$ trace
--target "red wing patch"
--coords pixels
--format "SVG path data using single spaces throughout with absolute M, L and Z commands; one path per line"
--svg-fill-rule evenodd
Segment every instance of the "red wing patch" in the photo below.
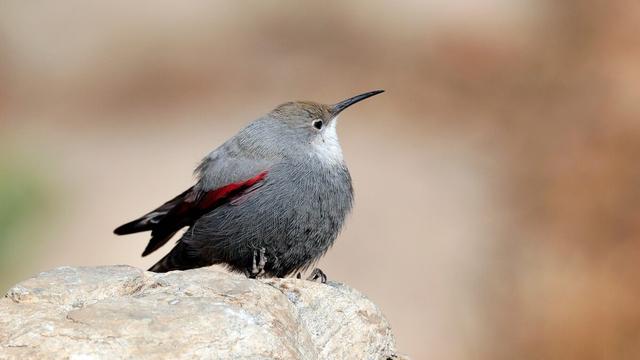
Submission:
M 264 171 L 256 176 L 247 180 L 233 183 L 230 184 L 206 193 L 197 204 L 198 209 L 205 210 L 216 207 L 220 204 L 228 200 L 233 200 L 233 198 L 240 196 L 246 190 L 248 190 L 263 180 L 267 176 L 267 171 Z
M 153 227 L 151 233 L 152 237 L 142 255 L 145 256 L 156 250 L 167 242 L 177 231 L 186 226 L 190 226 L 199 218 L 206 213 L 226 203 L 232 203 L 247 193 L 254 190 L 266 177 L 269 171 L 264 171 L 249 179 L 229 184 L 207 192 L 197 192 L 193 190 L 183 193 L 179 201 L 177 201 L 172 208 L 168 209 Z

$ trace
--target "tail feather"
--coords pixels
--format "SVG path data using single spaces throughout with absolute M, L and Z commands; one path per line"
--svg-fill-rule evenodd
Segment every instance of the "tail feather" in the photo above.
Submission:
M 205 261 L 199 257 L 193 255 L 193 252 L 188 250 L 188 245 L 182 242 L 178 242 L 174 248 L 166 255 L 149 269 L 147 270 L 152 272 L 161 273 L 177 270 L 186 270 L 213 265 L 213 263 Z
M 141 256 L 144 257 L 150 254 L 161 247 L 167 242 L 168 242 L 170 238 L 174 236 L 177 231 L 173 231 L 173 232 L 157 234 L 154 235 L 152 231 L 152 236 L 147 245 Z
M 146 214 L 139 218 L 122 225 L 115 229 L 114 233 L 118 235 L 123 235 L 147 231 L 151 231 L 174 207 L 185 199 L 192 191 L 193 186 L 179 195 L 168 201 L 156 209 Z
M 181 209 L 185 201 L 189 201 L 195 196 L 192 187 L 154 210 L 137 219 L 122 225 L 115 229 L 114 233 L 118 235 L 123 235 L 146 231 L 151 231 L 151 238 L 142 255 L 143 257 L 148 255 L 162 246 L 181 228 L 185 225 L 171 218 L 176 209 Z
M 152 230 L 153 224 L 147 221 L 143 218 L 137 219 L 122 225 L 118 227 L 114 230 L 114 234 L 119 235 L 123 235 Z

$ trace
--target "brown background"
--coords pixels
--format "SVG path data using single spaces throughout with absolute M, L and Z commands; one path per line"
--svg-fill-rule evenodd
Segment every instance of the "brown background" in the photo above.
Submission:
M 356 188 L 356 206 L 344 232 L 320 265 L 333 279 L 345 282 L 370 296 L 392 321 L 400 350 L 418 359 L 631 359 L 640 357 L 640 116 L 640 3 L 634 1 L 439 0 L 394 2 L 174 1 L 4 1 L 0 5 L 0 196 L 0 289 L 39 271 L 62 265 L 129 264 L 146 268 L 168 250 L 140 259 L 147 236 L 115 237 L 111 229 L 189 187 L 196 161 L 247 123 L 283 101 L 301 99 L 331 103 L 364 91 L 383 87 L 388 92 L 348 110 L 341 118 L 339 133 Z

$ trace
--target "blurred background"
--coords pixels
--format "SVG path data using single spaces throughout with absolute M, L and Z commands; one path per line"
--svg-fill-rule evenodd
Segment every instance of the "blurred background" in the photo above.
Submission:
M 420 359 L 638 359 L 640 353 L 640 1 L 442 0 L 392 2 L 182 1 L 3 1 L 0 9 L 0 290 L 40 271 L 63 265 L 127 264 L 147 268 L 171 248 L 140 259 L 148 235 L 115 237 L 112 228 L 163 203 L 192 184 L 192 170 L 201 158 L 251 120 L 287 100 L 313 100 L 332 103 L 365 91 L 384 87 L 388 92 L 356 106 L 343 115 L 338 130 L 356 190 L 356 207 L 337 243 L 320 264 L 332 279 L 348 283 L 374 300 L 392 322 L 400 351 Z

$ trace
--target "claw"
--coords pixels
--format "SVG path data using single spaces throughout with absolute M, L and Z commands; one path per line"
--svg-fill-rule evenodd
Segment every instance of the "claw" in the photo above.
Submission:
M 255 278 L 257 275 L 258 271 L 256 263 L 256 250 L 253 251 L 253 256 L 251 272 L 252 278 Z
M 259 256 L 257 251 L 253 250 L 252 266 L 250 270 L 248 269 L 245 270 L 245 275 L 250 278 L 257 278 L 265 274 L 265 270 L 264 269 L 268 259 L 266 256 L 266 250 L 263 246 L 259 252 Z M 257 262 L 256 257 L 260 256 Z
M 265 272 L 264 268 L 268 259 L 267 258 L 265 252 L 266 254 L 266 250 L 263 246 L 260 250 L 259 258 L 258 269 L 257 277 L 261 276 L 265 274 Z M 255 256 L 254 258 L 254 265 L 255 263 Z
M 307 280 L 311 281 L 315 281 L 320 280 L 321 283 L 325 284 L 327 280 L 327 276 L 326 275 L 321 269 L 317 268 L 315 268 L 312 272 L 307 279 Z

